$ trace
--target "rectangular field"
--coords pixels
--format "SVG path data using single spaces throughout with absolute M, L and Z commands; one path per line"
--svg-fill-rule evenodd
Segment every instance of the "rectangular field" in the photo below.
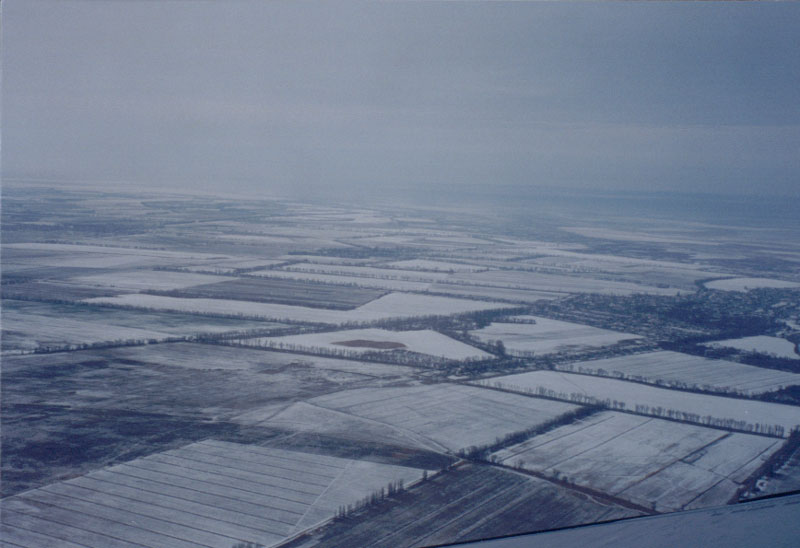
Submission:
M 706 288 L 725 291 L 734 291 L 743 292 L 750 289 L 765 288 L 800 288 L 800 283 L 774 279 L 762 278 L 729 278 L 727 279 L 713 280 L 704 284 Z
M 347 275 L 338 275 L 313 272 L 285 271 L 276 269 L 256 271 L 248 273 L 249 276 L 257 276 L 275 280 L 282 279 L 312 282 L 334 285 L 341 285 L 360 288 L 370 288 L 397 291 L 425 291 L 432 285 L 428 282 L 362 277 Z
M 751 336 L 741 338 L 716 341 L 705 343 L 705 346 L 727 348 L 732 348 L 746 352 L 756 352 L 771 355 L 773 354 L 780 358 L 795 359 L 800 359 L 800 354 L 797 353 L 797 345 L 785 339 L 779 337 L 763 336 Z
M 541 354 L 582 350 L 613 345 L 619 342 L 642 338 L 637 335 L 597 328 L 585 325 L 532 316 L 522 316 L 528 323 L 493 323 L 481 329 L 469 333 L 484 343 L 493 340 L 501 340 L 510 355 Z
M 340 286 L 328 284 L 270 278 L 241 278 L 229 279 L 170 291 L 168 296 L 194 298 L 228 299 L 255 302 L 274 303 L 321 308 L 348 310 L 358 307 L 385 294 L 387 292 L 373 289 Z
M 465 464 L 447 472 L 434 476 L 410 492 L 399 495 L 396 502 L 369 509 L 367 513 L 341 523 L 336 523 L 288 545 L 287 548 L 311 548 L 366 547 L 375 548 L 420 547 L 488 538 L 577 525 L 638 515 L 636 511 L 608 502 L 588 497 L 547 481 L 495 467 Z
M 379 351 L 403 350 L 435 356 L 451 360 L 475 360 L 493 358 L 491 354 L 451 338 L 432 330 L 394 331 L 374 328 L 294 335 L 279 337 L 266 337 L 239 340 L 240 344 L 259 346 L 265 345 L 271 348 L 303 349 L 311 351 L 334 352 L 341 352 L 347 355 Z
M 714 396 L 660 388 L 620 380 L 554 371 L 535 371 L 521 374 L 504 376 L 481 380 L 477 384 L 526 393 L 537 393 L 540 388 L 560 398 L 569 400 L 573 394 L 591 397 L 601 401 L 615 401 L 623 403 L 628 410 L 633 410 L 640 406 L 646 407 L 647 414 L 655 414 L 659 409 L 666 415 L 669 409 L 681 414 L 685 413 L 695 415 L 698 421 L 711 417 L 718 420 L 730 420 L 753 425 L 781 426 L 784 430 L 784 435 L 800 423 L 800 407 L 774 403 Z
M 724 360 L 716 360 L 670 351 L 654 352 L 581 362 L 565 365 L 562 370 L 584 372 L 645 382 L 688 387 L 712 391 L 731 392 L 753 395 L 776 390 L 789 386 L 800 384 L 800 375 L 782 371 L 751 366 Z
M 500 270 L 470 273 L 458 273 L 449 276 L 448 282 L 454 283 L 473 284 L 520 289 L 568 293 L 594 293 L 618 295 L 629 295 L 639 293 L 643 293 L 659 295 L 676 295 L 680 291 L 670 288 L 661 288 L 640 284 L 574 276 L 558 275 L 524 271 Z
M 417 270 L 405 270 L 394 268 L 382 268 L 366 266 L 358 266 L 336 265 L 303 263 L 282 267 L 282 270 L 290 271 L 347 276 L 359 278 L 360 277 L 421 282 L 434 282 L 449 278 L 449 272 L 436 272 Z
M 396 261 L 386 265 L 395 268 L 415 270 L 420 270 L 432 272 L 444 272 L 448 273 L 463 272 L 476 272 L 486 270 L 489 268 L 465 263 L 451 262 L 439 260 L 423 259 L 410 259 L 410 260 Z
M 52 347 L 120 341 L 148 340 L 153 339 L 161 341 L 169 338 L 204 333 L 217 333 L 261 328 L 280 327 L 280 324 L 245 320 L 218 318 L 206 318 L 178 313 L 120 310 L 104 307 L 24 301 L 4 300 L 2 321 L 3 333 L 2 343 L 4 351 L 30 351 L 43 347 Z
M 471 446 L 479 446 L 494 442 L 498 438 L 510 433 L 530 428 L 576 409 L 575 405 L 474 387 L 454 384 L 435 384 L 418 386 L 390 388 L 371 388 L 342 391 L 308 400 L 309 404 L 394 428 L 413 437 L 420 436 L 439 448 L 453 451 Z
M 548 475 L 604 492 L 659 511 L 671 511 L 692 507 L 726 504 L 746 478 L 757 469 L 782 442 L 776 439 L 745 434 L 730 434 L 723 431 L 668 421 L 612 412 L 604 412 L 558 428 L 494 454 L 503 463 Z
M 107 288 L 114 288 L 125 291 L 162 290 L 170 290 L 183 289 L 193 286 L 235 280 L 237 278 L 195 273 L 141 269 L 137 270 L 123 270 L 70 278 L 67 282 L 81 286 L 97 286 Z
M 412 468 L 212 440 L 206 440 L 177 449 L 166 451 L 2 499 L 3 521 L 15 545 L 31 548 L 78 545 L 93 548 L 107 548 L 141 546 L 152 548 L 229 548 L 242 542 L 271 546 L 333 517 L 341 505 L 353 504 L 391 482 L 411 483 L 421 477 L 423 471 Z
M 352 310 L 342 311 L 269 303 L 258 303 L 226 299 L 182 298 L 143 294 L 132 294 L 101 298 L 88 299 L 84 302 L 128 307 L 185 312 L 197 314 L 210 314 L 251 317 L 283 321 L 335 324 L 416 317 L 442 316 L 487 310 L 509 308 L 507 304 L 488 302 L 471 301 L 454 298 L 411 294 L 391 293 Z

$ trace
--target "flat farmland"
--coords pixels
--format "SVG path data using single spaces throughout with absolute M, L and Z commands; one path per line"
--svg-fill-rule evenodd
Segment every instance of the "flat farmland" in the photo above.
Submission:
M 493 355 L 432 330 L 394 331 L 373 328 L 273 337 L 264 337 L 240 340 L 240 344 L 260 346 L 264 345 L 274 348 L 290 348 L 305 349 L 310 351 L 321 350 L 325 352 L 346 351 L 350 353 L 365 353 L 369 352 L 403 350 L 435 356 L 451 360 L 472 360 L 493 358 Z
M 3 499 L 2 504 L 4 523 L 17 546 L 37 548 L 45 543 L 62 546 L 80 545 L 95 548 L 142 546 L 153 548 L 229 548 L 238 543 L 249 542 L 272 546 L 295 534 L 332 518 L 340 506 L 354 503 L 391 482 L 403 481 L 407 484 L 421 478 L 422 470 L 412 468 L 212 440 L 206 440 L 188 446 L 155 454 Z
M 644 293 L 658 295 L 675 295 L 679 293 L 677 289 L 657 287 L 626 282 L 622 282 L 585 277 L 558 275 L 524 271 L 499 270 L 470 273 L 459 273 L 450 275 L 447 282 L 454 283 L 488 285 L 500 287 L 569 293 L 595 293 L 615 295 L 629 295 L 639 293 Z
M 160 265 L 180 264 L 192 261 L 207 261 L 225 259 L 227 256 L 198 252 L 188 252 L 132 247 L 120 247 L 100 245 L 89 245 L 42 243 L 12 243 L 2 246 L 7 250 L 11 250 L 11 261 L 37 266 L 113 268 L 126 267 L 142 267 Z M 26 259 L 23 254 L 15 261 L 14 256 L 15 250 L 30 254 Z
M 543 300 L 550 300 L 564 297 L 563 293 L 536 290 L 520 289 L 473 285 L 461 285 L 457 283 L 450 283 L 440 282 L 438 283 L 430 284 L 428 290 L 433 293 L 438 293 L 481 299 L 494 299 L 525 303 L 534 303 Z
M 439 474 L 384 503 L 346 521 L 335 523 L 288 544 L 286 548 L 330 548 L 346 546 L 372 548 L 418 547 L 503 536 L 533 531 L 571 526 L 638 515 L 636 511 L 578 493 L 543 480 L 495 467 L 465 464 L 443 474 Z
M 5 357 L 3 361 L 3 404 L 22 406 L 32 404 L 54 406 L 57 412 L 84 409 L 122 409 L 153 413 L 189 415 L 195 418 L 212 417 L 223 419 L 269 404 L 280 403 L 287 405 L 296 400 L 328 393 L 343 384 L 369 386 L 382 380 L 408 380 L 414 370 L 406 367 L 303 356 L 237 347 L 218 346 L 193 343 L 178 343 Z
M 719 430 L 614 412 L 603 412 L 555 429 L 494 454 L 501 462 L 592 488 L 659 511 L 673 511 L 688 507 L 726 504 L 748 476 L 756 470 L 782 442 L 776 439 L 745 434 L 732 434 Z
M 41 347 L 138 340 L 164 340 L 170 337 L 274 327 L 280 327 L 282 324 L 223 318 L 204 318 L 193 315 L 165 312 L 143 312 L 73 304 L 60 304 L 26 301 L 3 300 L 3 351 L 31 351 Z
M 779 337 L 765 336 L 762 335 L 716 341 L 705 343 L 705 346 L 714 347 L 731 348 L 746 352 L 756 352 L 770 355 L 773 354 L 781 358 L 794 359 L 800 359 L 800 354 L 797 353 L 796 344 L 788 340 Z
M 87 299 L 83 302 L 126 307 L 204 314 L 226 315 L 268 319 L 276 321 L 288 321 L 333 324 L 431 316 L 442 316 L 488 310 L 509 308 L 508 304 L 474 301 L 445 297 L 410 294 L 391 293 L 352 310 L 342 311 L 269 303 L 257 303 L 227 299 L 183 298 L 143 294 L 132 294 L 109 297 Z
M 247 276 L 257 276 L 272 279 L 282 279 L 321 283 L 333 285 L 342 285 L 363 288 L 374 288 L 395 291 L 425 291 L 432 285 L 428 282 L 363 277 L 344 275 L 339 275 L 310 272 L 286 271 L 272 269 L 249 272 Z
M 236 280 L 236 278 L 186 272 L 178 272 L 143 269 L 136 270 L 122 270 L 69 278 L 67 282 L 81 286 L 114 288 L 124 291 L 167 290 L 181 289 L 193 286 Z
M 784 428 L 785 436 L 793 428 L 800 424 L 800 407 L 767 402 L 729 398 L 654 387 L 631 382 L 594 376 L 551 371 L 535 371 L 526 373 L 498 377 L 476 381 L 476 384 L 500 388 L 522 393 L 536 393 L 539 388 L 549 391 L 561 398 L 568 399 L 574 394 L 591 397 L 597 400 L 622 402 L 628 410 L 634 410 L 638 406 L 647 406 L 650 413 L 660 408 L 665 414 L 667 410 L 693 414 L 701 421 L 709 417 L 720 420 L 734 420 L 749 424 L 776 425 Z
M 528 353 L 543 354 L 609 346 L 622 341 L 640 339 L 638 335 L 596 328 L 590 326 L 533 316 L 523 316 L 527 321 L 536 323 L 493 323 L 481 329 L 469 333 L 482 342 L 501 340 L 511 355 Z
M 514 432 L 530 428 L 578 408 L 571 404 L 511 394 L 469 386 L 450 384 L 435 384 L 409 387 L 346 390 L 307 400 L 310 404 L 395 428 L 429 440 L 439 447 L 453 451 L 474 445 L 479 446 L 493 442 L 496 438 Z
M 95 343 L 119 340 L 127 341 L 134 340 L 162 340 L 170 336 L 166 333 L 153 330 L 105 323 L 92 314 L 75 314 L 65 317 L 57 313 L 60 306 L 39 305 L 41 303 L 3 301 L 2 346 L 3 351 L 31 351 L 43 347 Z
M 283 270 L 290 271 L 337 275 L 341 275 L 353 277 L 363 277 L 422 282 L 431 282 L 440 281 L 448 278 L 450 273 L 444 272 L 413 270 L 404 270 L 393 268 L 383 268 L 364 266 L 330 265 L 324 264 L 301 263 L 283 267 Z
M 635 380 L 655 384 L 674 384 L 712 391 L 731 391 L 751 395 L 777 390 L 788 386 L 800 384 L 800 375 L 782 371 L 751 366 L 723 360 L 716 360 L 670 351 L 661 351 L 596 360 L 579 362 L 564 366 L 564 370 L 590 373 Z
M 434 272 L 444 272 L 448 273 L 463 272 L 474 272 L 486 270 L 489 268 L 470 264 L 427 259 L 412 259 L 410 260 L 397 261 L 386 264 L 390 267 L 409 270 L 420 270 Z
M 744 278 L 731 278 L 711 281 L 704 284 L 706 288 L 727 291 L 736 291 L 743 292 L 751 289 L 766 288 L 800 288 L 800 283 L 775 279 L 763 278 L 752 278 L 746 277 Z
M 181 342 L 113 349 L 112 355 L 121 360 L 199 370 L 208 370 L 251 371 L 266 374 L 285 372 L 318 370 L 321 377 L 331 372 L 338 372 L 377 378 L 390 379 L 407 378 L 413 374 L 413 369 L 405 366 L 308 355 L 301 356 L 291 353 L 207 344 L 186 343 Z
M 275 279 L 242 278 L 231 279 L 170 291 L 169 296 L 195 298 L 228 299 L 255 302 L 274 303 L 344 310 L 351 310 L 385 294 L 387 292 L 370 289 L 349 287 L 284 279 Z

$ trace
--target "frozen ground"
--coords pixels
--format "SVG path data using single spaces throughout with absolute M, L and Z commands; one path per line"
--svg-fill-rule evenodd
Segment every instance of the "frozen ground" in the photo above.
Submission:
M 800 359 L 800 354 L 797 353 L 795 344 L 783 338 L 767 336 L 752 336 L 735 339 L 730 339 L 710 342 L 705 344 L 706 346 L 738 349 L 747 352 L 756 352 L 766 354 L 773 354 L 781 358 Z
M 130 270 L 128 271 L 117 271 L 86 276 L 81 276 L 69 279 L 70 283 L 85 285 L 115 288 L 123 290 L 139 291 L 146 290 L 170 290 L 187 288 L 193 286 L 235 280 L 237 278 L 203 274 L 165 271 L 143 270 Z
M 399 261 L 387 263 L 387 265 L 395 268 L 419 270 L 438 272 L 474 272 L 488 269 L 487 268 L 465 263 L 448 262 L 444 261 L 423 259 L 413 259 L 409 260 Z
M 265 345 L 275 348 L 287 348 L 291 345 L 310 350 L 321 349 L 325 351 L 346 351 L 350 353 L 360 353 L 401 349 L 441 357 L 452 360 L 469 360 L 493 358 L 491 354 L 431 330 L 393 331 L 372 328 L 296 335 L 266 338 L 244 339 L 239 342 L 256 346 Z
M 311 272 L 287 271 L 276 269 L 252 271 L 247 275 L 269 278 L 275 278 L 308 281 L 330 284 L 353 286 L 367 288 L 375 288 L 396 291 L 427 291 L 432 284 L 428 282 L 353 276 L 349 275 L 340 275 Z
M 716 280 L 704 283 L 707 288 L 712 289 L 728 291 L 746 291 L 750 289 L 765 288 L 800 288 L 800 283 L 786 281 L 774 279 L 762 278 L 730 278 L 728 279 Z
M 342 311 L 267 303 L 261 303 L 220 299 L 194 298 L 181 298 L 142 294 L 134 294 L 88 299 L 84 302 L 150 309 L 186 312 L 201 314 L 217 314 L 289 321 L 333 324 L 372 321 L 385 319 L 450 315 L 484 310 L 508 308 L 507 304 L 474 301 L 445 297 L 395 293 L 391 293 L 352 310 Z
M 595 293 L 617 295 L 629 295 L 639 293 L 662 295 L 677 295 L 679 291 L 672 288 L 661 288 L 639 284 L 583 277 L 547 274 L 534 272 L 505 270 L 470 273 L 460 273 L 451 275 L 447 281 L 454 283 L 479 284 L 503 287 L 567 293 Z
M 355 503 L 392 482 L 403 481 L 406 485 L 420 478 L 423 471 L 412 468 L 212 440 L 205 440 L 182 448 L 162 452 L 6 498 L 2 500 L 4 538 L 26 548 L 49 546 L 104 548 L 143 546 L 162 548 L 229 548 L 240 543 L 254 543 L 268 547 L 333 517 L 340 506 Z
M 787 386 L 800 384 L 800 375 L 782 371 L 751 366 L 724 360 L 715 360 L 669 351 L 661 351 L 567 364 L 561 368 L 567 371 L 586 372 L 652 383 L 683 386 L 713 391 L 733 391 L 751 395 L 777 390 Z
M 673 511 L 687 507 L 725 504 L 735 493 L 745 479 L 757 469 L 782 442 L 773 438 L 743 434 L 732 434 L 719 430 L 614 412 L 603 412 L 548 432 L 494 454 L 504 463 L 557 477 L 623 498 L 658 511 Z
M 702 420 L 709 416 L 717 419 L 741 421 L 750 424 L 778 425 L 784 428 L 786 436 L 794 426 L 800 425 L 800 407 L 780 404 L 707 395 L 660 388 L 620 380 L 554 371 L 536 371 L 499 377 L 477 381 L 477 384 L 502 388 L 523 393 L 536 393 L 539 388 L 551 391 L 560 397 L 569 399 L 572 393 L 603 400 L 623 402 L 627 410 L 633 410 L 638 406 L 647 406 L 651 413 L 658 408 L 693 414 Z
M 526 316 L 522 318 L 535 323 L 493 323 L 482 329 L 469 333 L 483 342 L 501 340 L 509 354 L 529 353 L 542 354 L 606 346 L 612 345 L 624 340 L 640 339 L 637 335 L 596 328 L 589 326 L 532 316 Z
M 446 384 L 436 384 L 410 387 L 347 390 L 311 399 L 310 404 L 409 432 L 412 437 L 421 436 L 439 446 L 453 451 L 474 445 L 479 446 L 490 443 L 509 433 L 530 428 L 577 408 L 571 404 L 511 394 L 469 386 Z
M 280 324 L 160 312 L 146 313 L 135 311 L 67 304 L 56 304 L 27 301 L 4 300 L 2 313 L 3 351 L 28 351 L 43 347 L 121 341 L 162 340 L 178 336 L 186 336 L 203 333 L 216 333 L 261 328 L 280 327 Z

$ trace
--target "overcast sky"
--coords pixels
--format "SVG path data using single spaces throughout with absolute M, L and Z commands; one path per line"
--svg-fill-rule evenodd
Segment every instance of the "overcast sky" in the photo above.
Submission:
M 392 186 L 522 185 L 532 187 L 698 191 L 800 195 L 800 3 L 592 3 L 464 2 L 426 3 L 139 1 L 57 1 L 3 0 L 2 169 L 6 179 L 88 180 L 186 187 L 254 189 L 262 192 L 330 187 L 352 190 Z

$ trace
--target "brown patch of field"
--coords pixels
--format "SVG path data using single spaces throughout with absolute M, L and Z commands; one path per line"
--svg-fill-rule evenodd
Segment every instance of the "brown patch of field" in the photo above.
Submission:
M 358 339 L 354 340 L 350 340 L 330 343 L 332 344 L 351 347 L 371 348 L 378 349 L 391 349 L 406 348 L 406 345 L 402 343 L 389 341 L 375 341 L 369 340 Z

